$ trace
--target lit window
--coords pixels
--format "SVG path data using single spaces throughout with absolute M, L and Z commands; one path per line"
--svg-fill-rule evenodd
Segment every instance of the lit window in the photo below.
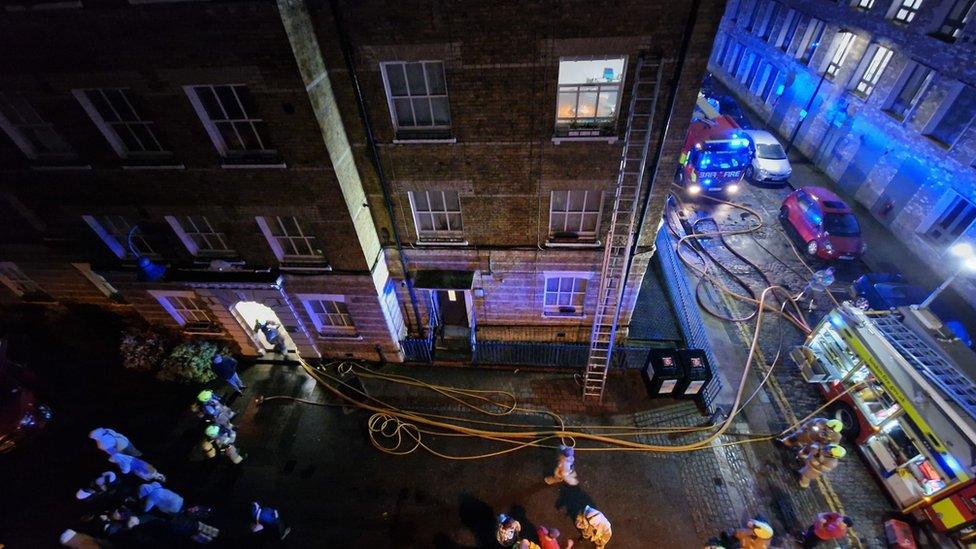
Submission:
M 597 136 L 614 134 L 621 101 L 621 90 L 625 67 L 625 57 L 594 59 L 561 59 L 559 64 L 557 109 L 556 116 L 556 134 L 564 136 Z
M 357 335 L 357 331 L 346 302 L 346 297 L 341 295 L 316 295 L 298 295 L 302 302 L 318 333 L 328 337 L 349 337 Z
M 257 217 L 256 220 L 261 230 L 279 261 L 312 261 L 321 262 L 325 259 L 318 247 L 316 238 L 299 223 L 298 219 L 292 216 L 275 216 L 273 217 Z
M 451 126 L 450 110 L 443 61 L 422 61 L 420 62 L 391 62 L 381 63 L 382 72 L 387 93 L 388 104 L 395 128 L 399 130 L 448 130 Z
M 955 0 L 942 22 L 939 29 L 932 35 L 946 42 L 954 42 L 959 36 L 962 30 L 969 20 L 974 4 L 976 4 L 976 0 Z
M 849 32 L 840 32 L 835 36 L 833 46 L 833 52 L 829 62 L 826 67 L 825 71 L 828 78 L 833 80 L 844 63 L 852 45 L 855 35 Z
M 430 190 L 432 191 L 413 191 L 409 193 L 410 199 L 414 214 L 414 219 L 419 239 L 459 238 L 463 237 L 462 219 L 458 192 L 452 191 Z
M 852 5 L 854 8 L 865 11 L 870 10 L 873 6 L 876 0 L 853 0 Z
M 895 2 L 890 13 L 889 18 L 901 23 L 909 23 L 914 20 L 922 3 L 922 0 L 895 0 Z
M 0 93 L 0 127 L 8 136 L 29 159 L 40 159 L 73 156 L 73 151 L 54 129 L 52 124 L 45 120 L 29 102 L 19 94 Z
M 201 121 L 204 125 L 215 147 L 222 156 L 237 155 L 266 154 L 275 153 L 267 136 L 263 119 L 256 117 L 256 108 L 248 88 L 243 85 L 206 85 L 204 86 L 184 86 L 185 91 Z
M 954 90 L 955 95 L 950 93 L 943 101 L 942 105 L 923 130 L 923 134 L 939 142 L 947 147 L 952 147 L 970 124 L 976 114 L 976 94 L 970 86 L 960 85 Z
M 571 316 L 580 317 L 584 316 L 584 305 L 589 273 L 546 273 L 545 278 L 543 316 Z
M 27 297 L 40 295 L 44 294 L 42 288 L 35 282 L 24 274 L 18 266 L 11 262 L 0 262 L 0 282 L 19 297 Z
M 596 240 L 600 222 L 602 201 L 602 191 L 597 191 L 579 190 L 575 191 L 551 191 L 549 233 L 551 238 L 562 239 Z
M 198 256 L 221 255 L 233 254 L 235 252 L 226 244 L 226 235 L 216 230 L 205 216 L 188 216 L 166 216 L 166 220 L 171 227 L 184 244 L 191 255 Z
M 973 203 L 954 192 L 950 191 L 951 195 L 947 204 L 925 233 L 926 236 L 938 244 L 951 244 L 963 234 L 973 223 L 976 218 L 976 207 Z
M 117 88 L 73 90 L 74 95 L 117 154 L 122 157 L 168 154 L 153 131 L 153 122 L 144 119 L 136 107 L 133 95 L 128 90 Z
M 869 59 L 853 88 L 855 93 L 863 97 L 868 97 L 872 92 L 882 75 L 893 54 L 892 50 L 876 44 L 874 51 L 865 58 Z
M 122 215 L 99 215 L 95 216 L 85 215 L 83 219 L 118 258 L 132 257 L 129 247 L 129 236 L 133 226 Z M 154 257 L 156 253 L 143 233 L 138 229 L 131 234 L 131 246 L 139 256 Z
M 884 110 L 899 120 L 905 120 L 917 104 L 923 93 L 928 87 L 934 75 L 934 71 L 928 67 L 912 61 L 906 68 L 901 79 L 901 87 L 895 96 L 889 97 L 889 104 Z
M 216 320 L 208 305 L 193 292 L 189 291 L 150 291 L 150 293 L 178 324 L 188 331 L 205 331 L 212 332 L 217 324 Z

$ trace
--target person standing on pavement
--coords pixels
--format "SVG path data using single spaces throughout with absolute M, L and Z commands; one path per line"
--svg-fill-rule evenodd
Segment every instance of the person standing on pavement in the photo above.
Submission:
M 212 390 L 203 390 L 197 396 L 197 400 L 193 405 L 192 409 L 198 417 L 205 419 L 228 429 L 233 429 L 231 421 L 236 414 L 231 408 L 223 404 Z
M 537 534 L 539 541 L 539 547 L 542 549 L 560 549 L 560 545 L 558 539 L 560 535 L 560 531 L 555 528 L 548 528 L 540 525 L 537 529 Z M 568 539 L 564 549 L 570 549 L 573 547 L 574 543 L 572 539 Z
M 814 523 L 806 530 L 802 543 L 803 549 L 810 549 L 815 547 L 821 543 L 826 541 L 846 539 L 849 527 L 853 526 L 853 521 L 851 518 L 836 512 L 826 512 L 818 514 Z
M 147 462 L 139 458 L 120 453 L 116 453 L 109 456 L 109 461 L 116 464 L 123 474 L 133 474 L 146 481 L 156 481 L 165 482 L 166 477 L 162 474 L 153 466 Z
M 544 480 L 547 484 L 552 485 L 560 482 L 564 482 L 568 485 L 575 486 L 579 484 L 577 474 L 574 465 L 575 460 L 573 448 L 564 445 L 560 445 L 558 462 L 553 472 L 553 475 L 545 477 Z
M 612 530 L 610 522 L 603 513 L 587 504 L 582 511 L 576 516 L 575 525 L 580 531 L 584 539 L 593 543 L 597 549 L 603 549 L 611 539 L 612 535 Z
M 169 515 L 177 515 L 182 510 L 184 502 L 183 498 L 176 493 L 161 486 L 159 482 L 141 484 L 138 489 L 138 496 L 143 502 L 143 512 L 148 512 L 154 508 Z
M 747 521 L 745 528 L 741 528 L 735 531 L 732 537 L 739 542 L 741 549 L 766 549 L 770 547 L 774 533 L 773 529 L 768 523 L 763 520 L 757 519 Z
M 205 432 L 205 437 L 201 444 L 204 451 L 208 458 L 214 458 L 219 453 L 223 453 L 234 465 L 238 465 L 247 457 L 235 447 L 236 433 L 233 429 L 229 429 L 213 424 L 206 427 Z
M 229 384 L 238 394 L 242 394 L 246 388 L 237 371 L 238 361 L 229 355 L 217 354 L 212 358 L 212 369 L 215 375 Z
M 503 513 L 497 517 L 496 540 L 501 547 L 511 548 L 517 543 L 521 530 L 521 524 L 513 518 Z
M 846 456 L 846 451 L 843 447 L 836 444 L 829 444 L 822 447 L 818 447 L 807 457 L 804 465 L 799 472 L 800 474 L 799 484 L 801 488 L 808 488 L 811 482 L 818 479 L 824 474 L 836 468 L 840 459 Z
M 252 521 L 251 531 L 256 533 L 266 529 L 282 541 L 292 530 L 284 524 L 277 509 L 271 507 L 263 506 L 258 502 L 254 501 L 252 505 L 251 517 Z
M 96 428 L 89 433 L 89 437 L 95 441 L 99 449 L 110 455 L 117 453 L 121 453 L 137 457 L 143 454 L 133 446 L 127 437 L 111 429 L 105 428 Z

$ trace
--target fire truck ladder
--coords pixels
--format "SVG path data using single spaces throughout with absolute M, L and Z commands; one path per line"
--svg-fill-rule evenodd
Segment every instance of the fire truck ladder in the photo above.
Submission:
M 588 359 L 583 380 L 583 398 L 602 400 L 613 349 L 627 273 L 626 269 L 633 243 L 634 225 L 645 172 L 663 66 L 660 61 L 647 62 L 642 55 L 637 61 L 626 129 L 616 185 L 613 211 L 605 244 L 597 306 L 594 316 Z
M 886 338 L 912 366 L 917 371 L 941 388 L 952 400 L 976 420 L 976 384 L 961 372 L 956 367 L 904 325 L 895 315 L 872 317 L 872 322 Z

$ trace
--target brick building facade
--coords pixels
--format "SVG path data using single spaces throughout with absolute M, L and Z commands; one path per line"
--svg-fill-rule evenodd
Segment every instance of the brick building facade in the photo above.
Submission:
M 738 0 L 723 17 L 709 69 L 787 141 L 795 131 L 794 145 L 868 210 L 936 271 L 949 275 L 959 266 L 947 251 L 954 242 L 976 242 L 976 129 L 971 125 L 976 112 L 976 50 L 972 0 L 843 0 L 835 3 L 816 0 Z M 957 283 L 966 299 L 976 305 L 976 285 L 960 279 Z
M 432 317 L 457 339 L 586 342 L 589 338 L 602 261 L 601 235 L 607 231 L 633 70 L 639 56 L 663 60 L 656 123 L 666 129 L 661 165 L 674 162 L 723 7 L 722 3 L 620 2 L 605 6 L 572 3 L 466 2 L 462 4 L 289 1 L 267 2 L 85 1 L 77 2 L 25 2 L 0 12 L 0 44 L 17 53 L 0 71 L 1 260 L 4 301 L 84 302 L 131 308 L 150 321 L 236 340 L 246 354 L 259 354 L 270 347 L 254 323 L 276 318 L 287 331 L 287 347 L 303 356 L 404 360 L 403 339 L 425 335 Z M 624 335 L 669 185 L 667 168 L 649 189 L 644 227 L 630 275 L 621 324 Z M 149 282 L 136 264 L 140 256 L 167 267 L 165 275 Z M 674 82 L 685 29 L 693 28 L 680 79 Z

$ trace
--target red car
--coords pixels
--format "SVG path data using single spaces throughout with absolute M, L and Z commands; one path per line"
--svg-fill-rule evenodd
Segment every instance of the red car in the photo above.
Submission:
M 826 260 L 853 260 L 861 256 L 866 250 L 866 246 L 861 237 L 861 230 L 857 219 L 850 208 L 834 193 L 824 188 L 811 186 L 801 188 L 791 193 L 784 201 L 780 210 L 780 218 L 788 228 L 792 228 L 796 236 L 804 243 L 806 252 L 811 256 Z

